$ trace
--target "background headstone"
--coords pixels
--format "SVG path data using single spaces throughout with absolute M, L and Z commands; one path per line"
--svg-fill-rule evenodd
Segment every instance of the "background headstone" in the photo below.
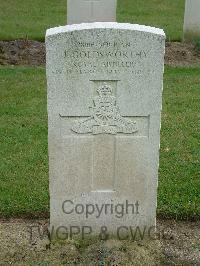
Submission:
M 68 0 L 67 3 L 67 24 L 77 24 L 85 22 L 115 22 L 116 20 L 116 14 L 117 0 Z
M 111 23 L 93 23 L 60 27 L 48 30 L 46 37 L 47 65 L 49 133 L 50 201 L 50 218 L 51 228 L 58 228 L 65 225 L 67 229 L 77 225 L 81 231 L 85 225 L 92 227 L 92 233 L 99 234 L 103 225 L 109 233 L 118 234 L 117 230 L 126 230 L 130 226 L 150 227 L 155 225 L 158 175 L 162 96 L 164 61 L 165 33 L 159 29 L 138 25 Z M 103 208 L 101 215 L 97 210 Z
M 185 9 L 184 28 L 184 40 L 200 40 L 200 0 L 186 0 Z

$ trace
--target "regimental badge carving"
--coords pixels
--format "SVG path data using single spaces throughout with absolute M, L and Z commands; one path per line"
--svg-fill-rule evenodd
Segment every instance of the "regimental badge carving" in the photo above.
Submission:
M 90 133 L 95 135 L 98 134 L 115 134 L 119 133 L 130 134 L 134 133 L 138 131 L 137 126 L 135 121 L 132 121 L 122 116 L 121 116 L 119 108 L 117 105 L 116 98 L 113 94 L 112 88 L 105 81 L 97 90 L 98 96 L 93 97 L 93 107 L 90 107 L 91 116 L 81 121 L 76 121 L 72 127 L 72 131 L 81 134 L 85 134 Z

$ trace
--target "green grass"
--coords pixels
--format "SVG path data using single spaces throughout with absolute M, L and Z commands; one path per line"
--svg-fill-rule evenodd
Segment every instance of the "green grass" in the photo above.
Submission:
M 0 97 L 1 101 L 0 118 L 0 132 L 1 136 L 0 153 L 1 158 L 0 165 L 0 214 L 4 216 L 9 216 L 39 212 L 49 212 L 48 181 L 47 140 L 46 84 L 45 77 L 45 70 L 41 68 L 5 68 L 0 68 Z M 199 69 L 194 69 L 167 68 L 165 74 L 162 130 L 161 139 L 160 171 L 158 197 L 158 213 L 166 217 L 183 218 L 195 218 L 200 217 L 200 174 L 199 123 L 200 119 L 199 110 L 200 103 L 199 88 L 200 80 Z
M 160 163 L 160 171 L 158 197 L 158 213 L 166 217 L 191 218 L 200 217 L 200 150 L 199 146 L 200 140 L 199 126 L 200 116 L 199 110 L 200 106 L 200 96 L 199 92 L 200 76 L 200 69 L 183 69 L 176 68 L 172 69 L 167 69 L 165 76 L 164 96 L 162 124 Z
M 61 0 L 57 1 L 53 0 L 34 0 L 30 1 L 24 0 L 0 0 L 1 7 L 0 12 L 0 40 L 11 40 L 19 38 L 26 38 L 38 40 L 44 40 L 45 32 L 47 28 L 66 24 L 66 0 Z M 144 24 L 164 28 L 169 40 L 181 40 L 182 36 L 182 32 L 185 0 L 118 0 L 117 21 L 120 22 L 127 22 L 139 24 Z
M 151 26 L 163 28 L 167 36 L 167 39 L 171 41 L 179 41 L 182 39 L 182 35 L 184 15 L 184 10 L 185 0 L 119 0 L 118 3 L 118 22 L 126 22 L 140 24 L 149 25 Z
M 48 201 L 48 174 L 47 151 L 47 126 L 45 78 L 44 69 L 22 68 L 0 68 L 0 97 L 1 101 L 0 118 L 0 133 L 1 137 L 0 152 L 0 213 L 6 215 L 13 215 L 21 213 L 30 213 L 47 211 L 49 206 Z
M 60 0 L 58 1 L 52 0 L 0 0 L 1 7 L 0 10 L 0 40 L 11 40 L 19 38 L 25 38 L 39 40 L 44 40 L 45 33 L 46 29 L 52 27 L 66 24 L 66 0 Z

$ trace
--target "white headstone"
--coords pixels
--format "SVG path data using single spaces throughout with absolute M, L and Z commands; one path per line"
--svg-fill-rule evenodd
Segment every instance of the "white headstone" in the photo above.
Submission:
M 116 14 L 117 0 L 67 0 L 67 24 L 77 24 L 85 22 L 115 22 L 116 20 Z
M 186 0 L 185 9 L 184 28 L 184 40 L 195 40 L 195 39 L 199 40 L 200 38 L 200 0 Z
M 151 227 L 155 225 L 159 156 L 161 114 L 164 61 L 165 37 L 164 32 L 160 29 L 137 25 L 112 23 L 91 23 L 54 28 L 47 31 L 46 38 L 47 63 L 49 134 L 50 201 L 50 223 L 54 233 L 60 234 L 59 229 L 68 231 L 76 226 L 76 231 L 84 231 L 87 225 L 92 234 L 99 234 L 103 225 L 109 233 L 120 235 L 130 233 L 129 226 Z

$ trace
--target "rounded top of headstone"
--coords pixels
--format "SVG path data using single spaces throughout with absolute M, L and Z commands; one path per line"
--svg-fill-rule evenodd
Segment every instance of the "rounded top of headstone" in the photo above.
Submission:
M 62 33 L 76 31 L 86 30 L 93 29 L 113 29 L 128 30 L 145 32 L 154 34 L 159 35 L 165 37 L 165 34 L 163 30 L 159 28 L 152 27 L 143 25 L 126 23 L 106 22 L 95 22 L 93 23 L 85 23 L 77 24 L 62 26 L 57 27 L 48 29 L 46 32 L 46 37 Z

